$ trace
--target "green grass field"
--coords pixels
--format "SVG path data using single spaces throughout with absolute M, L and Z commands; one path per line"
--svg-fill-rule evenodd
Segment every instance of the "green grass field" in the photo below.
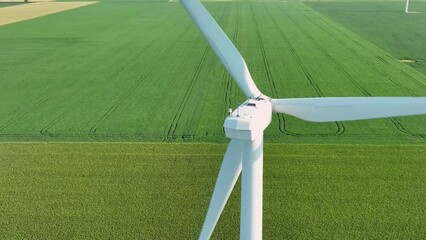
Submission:
M 22 3 L 16 3 L 4 2 L 0 2 L 0 8 L 3 7 L 16 6 L 14 5 L 24 4 Z
M 315 10 L 338 22 L 352 31 L 362 36 L 390 53 L 398 59 L 411 59 L 417 62 L 407 64 L 426 74 L 426 48 L 422 39 L 426 39 L 426 32 L 422 29 L 425 19 L 424 13 L 426 13 L 426 3 L 423 2 L 411 1 L 409 10 L 413 12 L 420 12 L 420 14 L 404 14 L 401 10 L 405 9 L 402 3 L 385 3 L 381 2 L 367 3 L 307 3 Z
M 0 81 L 2 85 L 0 99 L 0 138 L 4 141 L 76 141 L 186 141 L 225 142 L 222 125 L 228 109 L 238 106 L 244 98 L 179 4 L 163 2 L 120 2 L 101 2 L 91 6 L 5 26 L 0 28 Z M 237 45 L 248 62 L 256 82 L 264 93 L 272 97 L 367 96 L 425 96 L 426 75 L 399 61 L 389 52 L 303 3 L 259 2 L 205 3 L 208 8 Z M 308 123 L 286 116 L 276 115 L 265 137 L 271 142 L 342 143 L 423 143 L 426 132 L 425 117 L 410 117 L 356 122 Z M 417 14 L 417 18 L 425 19 L 426 14 Z M 400 16 L 391 12 L 389 18 Z M 412 34 L 425 32 L 411 30 Z M 378 25 L 371 24 L 371 28 L 377 29 Z
M 0 147 L 0 186 L 0 239 L 193 239 L 198 236 L 208 204 L 226 144 L 196 144 L 90 143 L 20 143 L 10 144 L 2 143 Z M 425 146 L 407 145 L 401 146 L 272 144 L 265 147 L 264 210 L 264 239 L 423 239 L 426 234 L 425 221 L 426 175 Z M 239 186 L 237 185 L 213 236 L 214 239 L 237 239 L 239 234 Z
M 122 1 L 108 0 L 89 6 L 0 27 L 0 239 L 106 239 L 194 239 L 199 233 L 226 146 L 222 125 L 229 108 L 236 108 L 245 98 L 203 39 L 179 3 L 163 1 Z M 265 134 L 264 239 L 426 239 L 426 159 L 426 116 L 406 117 L 353 122 L 309 123 L 285 115 L 275 115 Z M 426 1 L 413 1 L 411 10 L 425 13 L 404 15 L 404 2 L 376 2 L 362 1 L 316 2 L 242 1 L 204 3 L 243 54 L 260 89 L 271 97 L 372 96 L 426 96 L 425 33 Z M 239 189 L 238 184 L 213 235 L 213 239 L 236 239 L 239 235 Z M 399 59 L 416 59 L 416 63 L 401 63 Z

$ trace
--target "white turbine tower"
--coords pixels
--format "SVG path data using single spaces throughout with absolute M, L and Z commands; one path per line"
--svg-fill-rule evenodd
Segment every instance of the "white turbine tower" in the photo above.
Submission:
M 270 124 L 273 113 L 282 113 L 291 115 L 308 121 L 321 122 L 367 119 L 422 114 L 426 114 L 426 97 L 417 98 L 409 97 L 405 98 L 399 97 L 355 97 L 333 98 L 328 97 L 318 98 L 272 99 L 262 94 L 253 81 L 247 66 L 244 60 L 236 48 L 212 17 L 198 0 L 181 0 L 181 2 L 221 61 L 248 99 L 226 118 L 224 125 L 226 136 L 231 139 L 222 164 L 210 204 L 199 239 L 209 239 L 236 182 L 242 171 L 242 180 L 240 234 L 240 239 L 262 239 L 262 202 L 263 180 L 263 131 Z
M 408 13 L 409 4 L 409 0 L 406 0 L 405 13 Z

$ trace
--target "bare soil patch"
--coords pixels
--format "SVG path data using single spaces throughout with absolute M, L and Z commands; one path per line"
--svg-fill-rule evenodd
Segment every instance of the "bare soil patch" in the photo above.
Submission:
M 64 11 L 97 3 L 98 2 L 34 2 L 29 4 L 22 4 L 8 7 L 4 8 L 0 8 L 0 26 L 8 24 L 26 20 L 43 16 L 59 12 Z

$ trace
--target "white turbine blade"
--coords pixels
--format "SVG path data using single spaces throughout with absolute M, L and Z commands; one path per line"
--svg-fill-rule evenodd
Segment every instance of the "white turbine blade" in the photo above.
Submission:
M 212 198 L 210 204 L 202 229 L 199 239 L 202 240 L 209 239 L 213 231 L 225 205 L 239 176 L 241 172 L 242 166 L 242 156 L 243 144 L 244 144 L 242 140 L 232 139 L 229 144 L 225 155 L 214 190 Z
M 247 66 L 243 58 L 231 41 L 201 3 L 197 0 L 181 0 L 181 2 L 196 24 L 223 64 L 236 81 L 240 88 L 248 98 L 256 98 L 262 95 L 262 94 L 254 83 Z
M 289 99 L 272 99 L 273 109 L 274 112 L 287 114 L 309 121 L 318 122 L 343 121 L 367 119 L 400 116 L 426 114 L 426 97 L 340 97 L 332 97 L 330 98 L 311 98 Z

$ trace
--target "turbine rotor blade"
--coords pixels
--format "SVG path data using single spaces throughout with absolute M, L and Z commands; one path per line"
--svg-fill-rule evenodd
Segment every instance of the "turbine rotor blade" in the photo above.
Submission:
M 367 119 L 391 117 L 426 114 L 426 97 L 328 97 L 326 98 L 307 98 L 285 99 L 272 99 L 273 111 L 277 113 L 282 113 L 291 115 L 304 120 L 316 122 L 345 121 Z
M 262 95 L 262 94 L 254 83 L 247 66 L 243 58 L 231 41 L 212 17 L 200 2 L 199 0 L 181 0 L 181 2 L 196 24 L 204 36 L 207 41 L 228 71 L 233 77 L 242 91 L 243 91 L 246 97 L 254 99 Z
M 224 158 L 214 190 L 212 198 L 209 207 L 202 229 L 199 239 L 202 240 L 209 239 L 223 210 L 223 209 L 242 170 L 242 152 L 244 144 L 242 140 L 232 139 L 229 144 Z

